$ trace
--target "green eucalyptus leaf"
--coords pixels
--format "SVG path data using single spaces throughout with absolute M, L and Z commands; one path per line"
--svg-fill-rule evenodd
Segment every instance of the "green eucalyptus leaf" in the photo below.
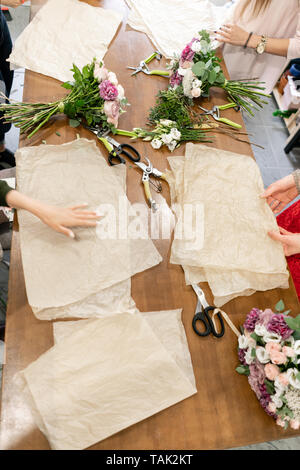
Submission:
M 284 304 L 283 300 L 281 300 L 276 304 L 275 309 L 278 312 L 283 312 L 285 308 L 285 304 Z
M 249 366 L 245 366 L 241 365 L 237 367 L 236 370 L 239 374 L 248 376 L 249 374 L 250 376 L 250 371 Z
M 77 127 L 80 125 L 80 121 L 75 119 L 69 119 L 69 123 L 70 127 L 76 128 Z
M 215 82 L 217 75 L 215 71 L 213 70 L 212 69 L 209 73 L 208 80 L 211 85 Z
M 295 341 L 300 340 L 300 331 L 296 331 L 291 335 L 294 337 Z
M 300 332 L 300 315 L 299 315 L 295 318 L 289 317 L 285 319 L 286 324 L 293 330 L 297 331 L 299 330 Z
M 193 73 L 197 76 L 202 76 L 203 73 L 205 69 L 205 62 L 200 61 L 200 62 L 195 63 L 192 68 Z

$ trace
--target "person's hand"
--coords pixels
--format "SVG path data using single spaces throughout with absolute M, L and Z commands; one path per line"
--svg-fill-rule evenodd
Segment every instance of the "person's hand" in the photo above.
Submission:
M 3 4 L 4 6 L 13 7 L 11 8 L 16 8 L 21 5 L 26 1 L 24 0 L 5 0 L 0 4 Z
M 220 42 L 228 43 L 233 45 L 242 46 L 246 43 L 247 39 L 248 39 L 249 33 L 238 26 L 233 24 L 225 24 L 220 27 L 220 28 L 216 33 L 216 39 Z
M 82 227 L 95 227 L 97 224 L 97 220 L 99 220 L 101 216 L 95 212 L 81 210 L 87 206 L 87 204 L 84 204 L 68 208 L 62 208 L 55 206 L 50 205 L 42 204 L 36 214 L 43 222 L 56 231 L 61 233 L 71 238 L 75 238 L 74 232 L 66 227 L 84 226 Z
M 273 231 L 268 232 L 269 235 L 273 240 L 281 242 L 283 246 L 285 256 L 289 256 L 300 253 L 300 234 L 298 233 L 293 233 L 286 230 L 280 227 L 279 226 L 280 233 Z
M 280 212 L 292 201 L 298 196 L 298 193 L 293 175 L 291 174 L 283 178 L 270 185 L 264 192 L 261 197 L 266 199 L 268 203 L 272 210 L 275 214 Z

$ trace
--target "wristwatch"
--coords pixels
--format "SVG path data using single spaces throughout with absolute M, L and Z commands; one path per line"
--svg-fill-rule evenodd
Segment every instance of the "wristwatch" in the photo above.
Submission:
M 263 53 L 265 50 L 267 42 L 267 39 L 263 34 L 260 41 L 256 47 L 256 52 L 259 54 L 263 54 Z

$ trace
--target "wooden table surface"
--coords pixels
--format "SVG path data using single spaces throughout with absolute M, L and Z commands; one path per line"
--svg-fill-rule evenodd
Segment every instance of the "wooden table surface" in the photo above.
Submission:
M 185 284 L 182 268 L 169 262 L 171 240 L 154 240 L 155 244 L 164 259 L 160 265 L 132 277 L 132 295 L 140 311 L 150 311 L 183 308 L 183 317 L 197 383 L 198 394 L 95 445 L 90 449 L 219 449 L 296 436 L 300 432 L 283 431 L 263 410 L 247 382 L 247 378 L 236 373 L 234 368 L 238 365 L 237 350 L 237 338 L 227 326 L 225 336 L 221 339 L 197 337 L 192 329 L 191 323 L 197 299 L 191 288 Z M 18 225 L 15 220 L 12 246 L 6 333 L 6 364 L 3 370 L 3 380 L 1 418 L 1 449 L 50 449 L 47 440 L 35 425 L 27 408 L 13 382 L 14 373 L 25 368 L 53 345 L 52 323 L 35 319 L 27 300 L 21 258 Z M 153 46 L 146 35 L 132 30 L 126 24 L 128 10 L 124 0 L 89 1 L 91 5 L 118 10 L 124 14 L 124 20 L 117 33 L 105 58 L 106 66 L 117 73 L 120 82 L 126 88 L 126 96 L 132 105 L 120 119 L 119 128 L 128 129 L 144 125 L 149 108 L 154 104 L 156 92 L 167 87 L 166 79 L 159 77 L 149 77 L 141 73 L 132 79 L 126 65 L 135 65 L 153 51 Z M 273 307 L 282 298 L 294 316 L 299 313 L 299 303 L 291 280 L 289 290 L 275 290 L 256 293 L 249 297 L 240 297 L 223 306 L 237 326 L 244 322 L 246 314 L 254 307 L 262 309 Z M 26 71 L 23 101 L 51 101 L 66 94 L 58 81 L 32 72 Z M 54 124 L 41 132 L 29 142 L 21 139 L 20 145 L 39 145 L 44 139 L 50 144 L 59 144 L 73 140 L 79 132 L 81 137 L 93 138 L 89 132 L 81 128 L 75 130 L 68 127 L 66 118 L 60 117 Z M 127 185 L 130 202 L 145 202 L 140 172 L 128 166 Z M 253 157 L 250 146 L 246 143 L 241 143 L 221 134 L 216 134 L 213 146 Z M 147 143 L 140 141 L 136 145 L 142 155 L 147 155 L 158 169 L 164 170 L 167 166 L 168 150 L 156 151 Z M 225 102 L 224 93 L 218 90 L 212 93 L 210 104 L 221 104 Z M 225 112 L 228 118 L 243 124 L 242 117 L 233 110 L 229 110 Z M 46 0 L 34 0 L 32 4 L 33 14 Z M 209 301 L 213 301 L 209 287 L 205 283 L 203 287 Z M 170 203 L 168 187 L 163 182 L 163 194 Z M 183 155 L 186 149 L 183 145 L 174 155 Z M 164 59 L 159 67 L 166 65 Z M 60 131 L 61 137 L 56 135 L 56 131 Z

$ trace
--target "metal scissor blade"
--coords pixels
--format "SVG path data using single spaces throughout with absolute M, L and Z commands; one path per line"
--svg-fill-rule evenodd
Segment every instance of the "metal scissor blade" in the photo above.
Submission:
M 127 66 L 126 68 L 128 69 L 135 70 L 137 69 L 137 67 Z
M 192 287 L 196 294 L 198 298 L 198 303 L 199 301 L 204 308 L 210 307 L 206 300 L 204 292 L 197 284 L 192 284 Z
M 137 165 L 143 172 L 147 172 L 146 171 L 149 167 L 145 163 L 139 162 L 134 162 L 136 166 Z

